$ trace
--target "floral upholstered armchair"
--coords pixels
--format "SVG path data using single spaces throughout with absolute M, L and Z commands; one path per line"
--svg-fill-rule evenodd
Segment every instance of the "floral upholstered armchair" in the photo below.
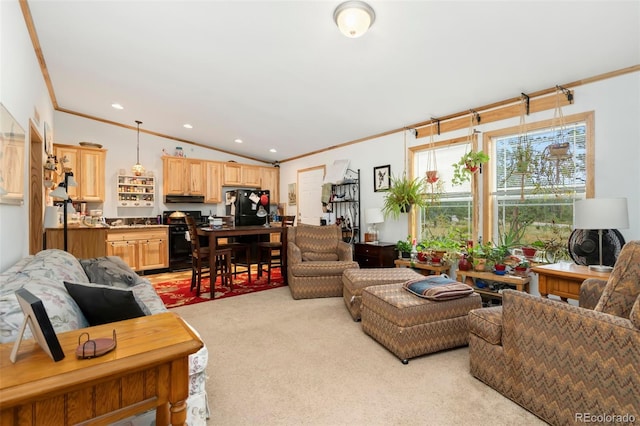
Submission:
M 288 228 L 287 247 L 287 275 L 289 288 L 294 299 L 326 297 L 342 297 L 342 274 L 344 270 L 359 267 L 357 262 L 353 261 L 352 246 L 342 240 L 341 230 L 337 225 L 319 226 L 301 224 L 297 226 Z
M 627 419 L 640 419 L 640 241 L 631 241 L 624 246 L 608 281 L 589 279 L 582 284 L 580 291 L 580 307 L 512 290 L 503 291 L 503 306 L 474 310 L 469 313 L 470 342 L 469 353 L 471 374 L 541 418 L 551 424 L 578 424 L 585 414 L 611 416 L 612 422 L 630 423 Z

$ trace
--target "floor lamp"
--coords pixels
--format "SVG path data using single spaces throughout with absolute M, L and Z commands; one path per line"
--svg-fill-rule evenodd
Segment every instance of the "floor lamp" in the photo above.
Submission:
M 63 203 L 63 248 L 66 252 L 68 248 L 68 213 L 75 213 L 75 209 L 73 208 L 72 201 L 68 195 L 66 188 L 70 186 L 78 186 L 74 178 L 73 172 L 69 171 L 64 171 L 64 180 L 50 194 L 52 198 L 62 199 Z
M 607 272 L 612 270 L 612 267 L 603 265 L 603 255 L 602 238 L 604 229 L 624 229 L 629 227 L 627 200 L 626 198 L 590 198 L 581 200 L 575 201 L 574 206 L 574 227 L 577 229 L 594 230 L 598 230 L 599 246 L 599 265 L 589 265 L 589 269 L 600 272 Z

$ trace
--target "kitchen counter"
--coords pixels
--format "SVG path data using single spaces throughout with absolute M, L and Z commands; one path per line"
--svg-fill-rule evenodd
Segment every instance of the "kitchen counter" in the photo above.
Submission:
M 168 225 L 156 224 L 148 224 L 150 225 L 142 224 L 133 224 L 131 225 L 114 225 L 107 227 L 110 229 L 135 229 L 146 228 L 150 229 L 159 228 L 166 228 L 170 227 Z

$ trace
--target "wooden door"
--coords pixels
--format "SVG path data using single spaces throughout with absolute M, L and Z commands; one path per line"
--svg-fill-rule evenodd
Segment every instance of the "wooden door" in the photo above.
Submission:
M 168 257 L 167 240 L 163 239 L 150 239 L 139 241 L 137 245 L 138 251 L 138 264 L 139 270 L 158 269 L 168 267 Z
M 57 146 L 54 151 L 59 163 L 57 173 L 60 173 L 60 176 L 56 176 L 56 183 L 59 183 L 64 180 L 64 169 L 70 169 L 74 173 L 74 177 L 77 177 L 81 175 L 81 171 L 79 170 L 80 164 L 80 160 L 78 154 L 78 149 L 76 148 L 64 146 Z M 68 196 L 74 200 L 76 200 L 80 193 L 77 186 L 71 186 L 66 189 Z
M 188 186 L 188 193 L 191 195 L 205 195 L 205 186 L 204 182 L 205 178 L 204 167 L 204 161 L 200 160 L 187 160 L 187 173 L 186 171 Z
M 323 181 L 325 172 L 325 166 L 311 168 L 298 171 L 297 180 L 298 194 L 297 198 L 298 214 L 298 223 L 302 223 L 316 225 L 320 225 L 320 220 L 323 214 L 321 198 Z
M 242 186 L 242 166 L 237 163 L 224 163 L 223 168 L 223 181 L 224 185 L 231 186 Z
M 243 165 L 242 168 L 242 185 L 253 187 L 260 187 L 261 183 L 261 171 L 259 166 Z M 260 188 L 263 189 L 268 189 L 266 188 Z
M 186 187 L 185 180 L 185 167 L 184 165 L 185 161 L 183 158 L 175 157 L 163 157 L 163 181 L 164 195 L 184 195 Z
M 218 162 L 206 161 L 205 164 L 205 203 L 218 203 L 222 202 L 222 185 L 221 174 L 222 164 Z
M 31 121 L 30 122 L 30 162 L 29 185 L 29 254 L 34 254 L 44 248 L 43 239 L 44 228 L 43 219 L 44 206 L 43 199 L 43 157 L 44 153 L 43 140 Z
M 116 256 L 120 257 L 123 261 L 133 269 L 138 271 L 138 267 L 136 259 L 137 255 L 136 250 L 136 241 L 107 241 L 107 256 Z
M 260 167 L 261 175 L 261 181 L 260 185 L 261 189 L 270 191 L 270 200 L 271 204 L 279 204 L 279 168 L 271 167 Z
M 105 152 L 97 150 L 83 150 L 79 152 L 81 165 L 79 175 L 76 172 L 75 176 L 81 190 L 80 199 L 91 202 L 103 202 L 105 197 Z

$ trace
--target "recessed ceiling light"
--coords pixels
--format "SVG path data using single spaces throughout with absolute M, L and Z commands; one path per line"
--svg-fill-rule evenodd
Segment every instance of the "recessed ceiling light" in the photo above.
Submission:
M 115 109 L 122 110 L 125 108 L 120 104 L 118 103 L 113 103 L 111 106 Z
M 183 127 L 188 129 L 192 129 L 194 127 L 190 124 L 187 123 L 183 125 Z
M 239 143 L 243 143 L 243 140 L 238 138 L 239 139 L 235 139 L 234 142 Z
M 269 151 L 273 153 L 275 153 L 278 151 L 274 148 L 271 148 Z

